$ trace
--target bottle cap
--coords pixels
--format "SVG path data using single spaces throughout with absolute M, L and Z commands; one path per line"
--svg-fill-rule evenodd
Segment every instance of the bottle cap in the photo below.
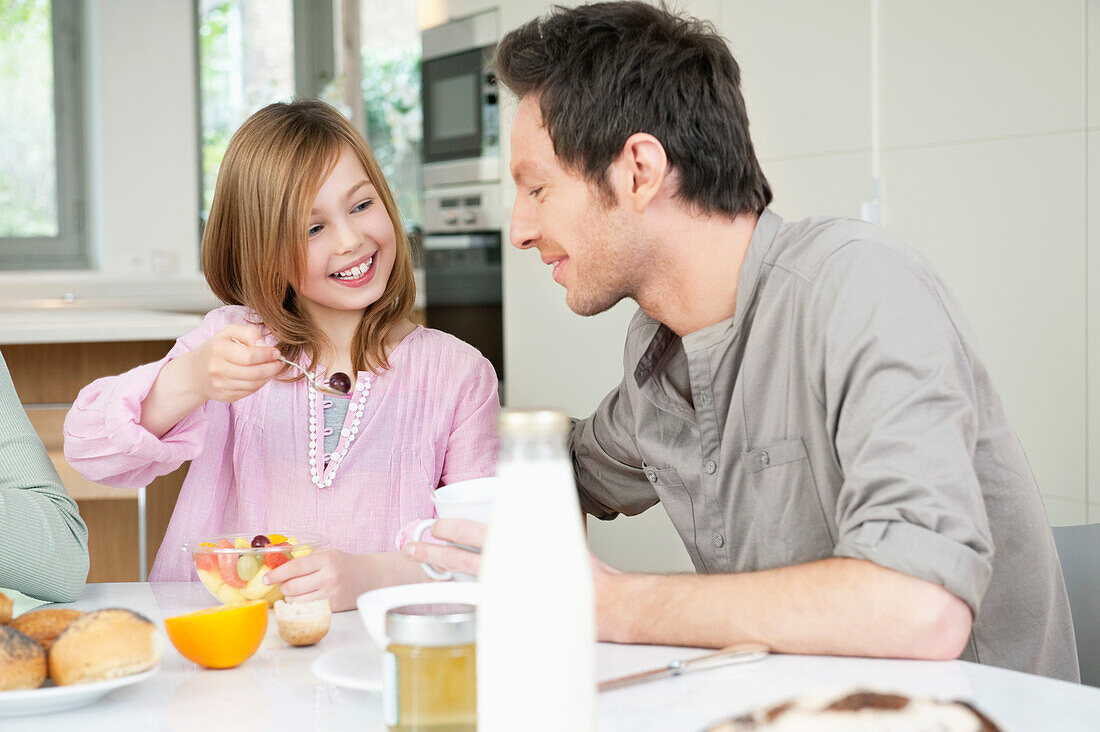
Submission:
M 476 610 L 474 605 L 454 603 L 437 603 L 410 605 L 392 608 L 387 611 L 385 620 L 386 636 L 392 643 L 411 646 L 449 646 L 469 644 L 475 642 L 475 620 Z
M 499 413 L 497 420 L 498 431 L 502 434 L 560 436 L 566 434 L 570 427 L 570 418 L 566 412 L 556 409 L 502 409 Z

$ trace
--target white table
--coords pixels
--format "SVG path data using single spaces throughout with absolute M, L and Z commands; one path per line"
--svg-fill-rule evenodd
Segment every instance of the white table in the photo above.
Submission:
M 969 700 L 1002 725 L 1020 732 L 1045 729 L 1096 730 L 1100 724 L 1100 690 L 1016 672 L 962 662 L 927 662 L 774 655 L 761 662 L 713 670 L 600 694 L 598 702 L 599 730 L 699 730 L 711 722 L 806 691 L 857 685 L 873 689 Z M 91 706 L 69 712 L 32 717 L 0 719 L 0 728 L 7 732 L 19 730 L 214 730 L 382 730 L 380 695 L 331 686 L 312 676 L 311 663 L 326 651 L 369 641 L 355 611 L 334 615 L 331 630 L 317 647 L 289 648 L 279 639 L 273 620 L 259 652 L 241 666 L 231 670 L 207 671 L 184 659 L 168 644 L 159 674 L 143 682 L 113 692 Z M 198 583 L 120 583 L 88 585 L 74 608 L 88 610 L 114 606 L 130 608 L 161 624 L 163 618 L 216 604 Z M 602 679 L 664 664 L 673 659 L 703 653 L 695 649 L 599 644 L 597 677 Z

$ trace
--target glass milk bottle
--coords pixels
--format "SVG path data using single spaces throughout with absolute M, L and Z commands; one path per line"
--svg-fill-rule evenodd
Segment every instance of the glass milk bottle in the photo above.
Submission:
M 595 729 L 595 616 L 593 583 L 580 508 L 565 439 L 571 425 L 566 413 L 553 410 L 505 410 L 497 418 L 501 447 L 498 475 L 501 480 L 481 558 L 477 638 L 477 703 L 479 732 L 549 731 L 588 732 Z

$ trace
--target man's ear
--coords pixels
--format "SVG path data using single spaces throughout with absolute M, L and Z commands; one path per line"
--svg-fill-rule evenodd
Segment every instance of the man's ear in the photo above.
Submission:
M 611 165 L 610 176 L 618 198 L 621 202 L 628 203 L 638 213 L 643 212 L 660 191 L 668 178 L 669 173 L 668 160 L 663 146 L 659 140 L 651 134 L 639 132 L 631 135 L 626 141 L 619 156 Z

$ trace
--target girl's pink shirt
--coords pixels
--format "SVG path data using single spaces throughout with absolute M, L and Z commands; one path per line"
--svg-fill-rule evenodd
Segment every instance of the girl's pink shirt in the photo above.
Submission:
M 164 359 L 87 385 L 64 420 L 65 454 L 71 465 L 87 479 L 108 485 L 137 488 L 192 461 L 149 579 L 156 581 L 183 581 L 197 579 L 190 555 L 181 550 L 186 541 L 218 533 L 254 534 L 277 530 L 312 531 L 328 538 L 331 547 L 358 555 L 399 549 L 418 520 L 435 516 L 431 495 L 436 486 L 494 474 L 497 452 L 495 421 L 499 409 L 497 376 L 490 363 L 471 346 L 447 334 L 418 326 L 391 352 L 388 370 L 373 376 L 357 436 L 347 452 L 331 486 L 320 490 L 311 480 L 308 450 L 310 410 L 307 382 L 272 381 L 248 397 L 229 404 L 210 401 L 184 418 L 160 439 L 140 426 L 141 405 L 165 362 L 196 347 L 230 323 L 259 322 L 245 307 L 231 306 L 211 311 L 199 327 L 179 339 Z M 321 395 L 315 411 L 321 420 Z

